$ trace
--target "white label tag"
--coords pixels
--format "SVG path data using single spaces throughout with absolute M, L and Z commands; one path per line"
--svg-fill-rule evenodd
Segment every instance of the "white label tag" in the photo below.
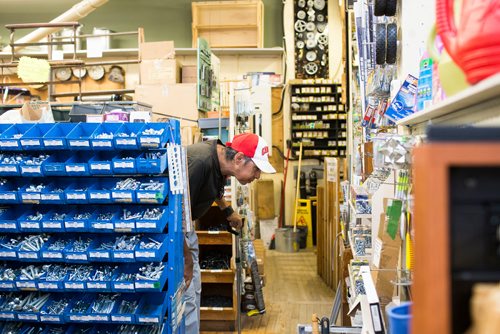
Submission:
M 52 316 L 42 315 L 41 314 L 40 319 L 43 322 L 59 322 L 62 320 L 58 317 L 56 316 Z
M 133 168 L 134 166 L 134 162 L 114 162 L 114 168 Z
M 38 254 L 37 253 L 29 252 L 19 252 L 18 255 L 19 258 L 33 259 L 37 259 L 38 258 Z
M 14 140 L 4 140 L 6 141 L 1 141 L 0 143 L 0 147 L 18 147 L 18 142 Z
M 25 166 L 21 166 L 21 173 L 41 173 L 41 166 L 28 166 L 30 167 Z
M 40 146 L 40 140 L 34 139 L 21 139 L 21 144 L 25 146 Z
M 113 229 L 113 224 L 111 223 L 94 223 L 93 226 L 94 229 Z
M 136 145 L 136 140 L 134 139 L 117 139 L 116 142 L 119 145 Z
M 66 289 L 84 289 L 84 284 L 82 283 L 67 283 L 67 282 L 64 284 Z
M 85 223 L 84 222 L 72 221 L 67 221 L 69 222 L 65 222 L 65 227 L 68 228 L 83 228 L 85 227 Z
M 132 259 L 134 258 L 134 254 L 133 253 L 121 252 L 115 252 L 114 254 L 114 258 L 125 259 Z
M 20 224 L 21 228 L 28 229 L 40 229 L 40 223 L 38 222 L 21 222 Z
M 63 141 L 61 140 L 44 140 L 44 145 L 47 146 L 63 146 Z
M 137 320 L 141 323 L 159 323 L 159 322 L 158 318 L 144 317 L 139 317 L 139 320 Z
M 70 146 L 83 147 L 89 147 L 89 141 L 87 140 L 69 140 Z
M 93 146 L 96 147 L 112 147 L 112 144 L 110 140 L 106 140 L 108 141 L 93 141 Z
M 31 315 L 27 314 L 19 314 L 18 312 L 18 319 L 23 320 L 32 320 L 36 321 L 38 319 L 36 314 Z
M 0 194 L 0 199 L 7 200 L 14 200 L 16 199 L 16 195 L 11 193 L 4 193 Z
M 159 144 L 160 142 L 160 138 L 158 137 L 141 137 L 140 139 L 141 143 L 148 144 Z
M 216 311 L 222 311 L 225 310 L 221 307 L 212 307 L 211 310 Z
M 49 289 L 54 290 L 52 289 L 57 289 L 59 288 L 57 284 L 58 283 L 50 283 L 44 282 L 46 283 L 38 283 L 39 290 L 40 289 Z
M 22 196 L 22 200 L 40 200 L 41 198 L 41 194 L 33 193 L 22 193 L 21 196 Z
M 208 234 L 211 234 L 216 235 L 220 234 L 220 231 L 210 231 L 209 229 Z
M 0 313 L 0 318 L 3 319 L 14 319 L 14 315 L 12 312 L 11 314 L 7 313 Z
M 109 320 L 108 316 L 93 315 L 88 317 L 91 319 L 89 320 L 94 321 L 100 321 L 102 322 L 107 321 Z
M 42 253 L 42 258 L 60 259 L 62 259 L 63 258 L 63 254 L 61 253 L 45 252 Z
M 109 163 L 94 163 L 90 165 L 91 170 L 101 170 L 99 171 L 106 170 L 111 170 L 111 167 Z
M 15 223 L 2 223 L 4 224 L 0 224 L 0 229 L 5 229 L 3 230 L 12 229 L 16 229 L 16 227 Z
M 104 290 L 102 289 L 107 289 L 107 284 L 105 283 L 91 282 L 87 282 L 87 289 L 99 289 Z
M 115 286 L 115 289 L 128 290 L 134 290 L 134 284 L 132 283 L 117 283 L 113 286 Z
M 14 284 L 12 283 L 0 282 L 0 288 L 5 289 L 12 289 L 14 288 Z
M 112 194 L 113 198 L 118 199 L 132 199 L 132 193 L 130 192 L 112 192 Z
M 373 265 L 378 268 L 379 268 L 381 258 L 381 254 L 383 245 L 382 241 L 378 238 L 376 238 L 373 244 L 373 253 L 372 257 Z
M 149 258 L 153 258 L 155 257 L 155 253 L 154 252 L 146 251 L 136 251 L 135 256 L 138 257 Z
M 72 165 L 66 165 L 66 171 L 69 172 L 85 172 L 85 168 L 84 166 Z
M 68 198 L 66 199 L 77 200 L 85 200 L 86 198 L 86 194 L 84 193 L 67 193 L 66 197 Z
M 95 252 L 90 252 L 89 255 L 92 258 L 103 258 L 107 259 L 110 258 L 110 254 L 108 253 L 93 251 Z
M 87 255 L 85 254 L 67 254 L 66 258 L 72 260 L 87 260 Z
M 32 289 L 36 288 L 36 286 L 35 282 L 16 282 L 16 286 L 19 288 L 32 288 Z
M 0 168 L 0 172 L 15 172 L 17 171 L 16 166 L 1 166 Z
M 16 256 L 16 252 L 10 251 L 3 251 L 5 252 L 0 252 L 0 257 L 5 258 L 15 258 Z
M 135 285 L 136 289 L 153 289 L 154 287 L 154 283 L 148 283 L 140 282 L 136 282 Z
M 136 227 L 139 228 L 155 228 L 158 226 L 154 223 L 146 222 L 136 222 Z
M 41 197 L 42 200 L 61 200 L 61 195 L 57 194 L 42 194 Z
M 111 317 L 113 322 L 132 322 L 132 318 L 129 316 L 116 316 L 112 315 Z
M 110 193 L 90 193 L 90 198 L 93 199 L 110 199 Z
M 115 228 L 120 229 L 133 229 L 135 225 L 132 221 L 132 223 L 128 222 L 127 223 L 123 222 L 116 222 L 115 224 Z
M 137 194 L 137 198 L 140 199 L 156 199 L 156 195 L 157 193 L 138 192 Z
M 62 223 L 60 222 L 43 222 L 43 228 L 57 229 L 61 229 L 62 227 Z

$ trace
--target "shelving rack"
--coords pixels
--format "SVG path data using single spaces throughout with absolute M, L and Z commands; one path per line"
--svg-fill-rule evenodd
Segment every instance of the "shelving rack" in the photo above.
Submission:
M 164 123 L 97 123 L 3 124 L 0 128 L 0 153 L 3 159 L 0 168 L 0 231 L 3 239 L 0 245 L 0 258 L 4 261 L 0 283 L 0 327 L 17 326 L 33 326 L 33 322 L 40 326 L 59 328 L 65 333 L 76 333 L 81 326 L 108 330 L 105 333 L 121 333 L 119 329 L 121 325 L 136 326 L 136 332 L 171 334 L 183 332 L 183 271 L 182 194 L 172 192 L 167 175 L 167 145 L 180 145 L 180 125 L 177 120 Z M 143 185 L 157 183 L 154 189 L 137 185 L 129 189 L 118 185 L 131 178 L 141 181 Z M 104 312 L 98 306 L 100 298 L 116 298 Z M 149 278 L 145 268 L 150 265 L 158 268 L 159 275 Z M 65 299 L 68 303 L 58 312 L 53 312 L 50 307 Z M 60 269 L 63 274 L 51 279 L 48 270 Z M 135 302 L 136 307 L 125 313 L 120 306 Z M 41 301 L 30 307 L 21 307 L 30 304 L 28 297 Z M 147 216 L 146 211 L 158 209 L 156 217 Z M 79 304 L 85 304 L 85 308 L 75 312 Z M 89 275 L 76 275 L 87 270 Z M 133 246 L 121 247 L 119 242 Z M 61 247 L 50 247 L 59 242 Z M 40 159 L 39 163 L 33 164 L 34 159 Z M 104 271 L 108 265 L 108 274 Z
M 347 146 L 347 115 L 345 106 L 342 102 L 342 85 L 335 83 L 331 80 L 321 79 L 313 80 L 293 80 L 290 82 L 291 90 L 291 121 L 292 143 L 292 153 L 296 156 L 298 155 L 299 145 L 302 140 L 303 146 L 303 157 L 308 158 L 337 157 L 345 157 Z
M 199 225 L 197 229 L 200 250 L 199 257 L 201 262 L 207 253 L 216 251 L 220 254 L 225 254 L 230 256 L 229 266 L 223 269 L 219 268 L 209 268 L 201 269 L 201 278 L 202 286 L 201 307 L 200 316 L 202 329 L 213 330 L 234 330 L 235 324 L 237 305 L 235 293 L 235 268 L 233 262 L 233 235 L 225 230 L 219 230 L 220 224 L 225 225 L 227 221 L 221 210 L 216 206 L 212 206 L 209 210 L 199 221 Z M 231 300 L 231 306 L 204 306 L 204 299 L 211 296 L 221 296 Z

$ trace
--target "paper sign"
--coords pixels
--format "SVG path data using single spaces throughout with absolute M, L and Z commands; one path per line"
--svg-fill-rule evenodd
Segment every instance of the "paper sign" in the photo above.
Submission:
M 50 65 L 48 61 L 44 59 L 40 59 L 23 56 L 19 59 L 19 63 L 17 69 L 17 73 L 19 78 L 26 82 L 47 82 L 49 78 L 50 69 Z
M 87 40 L 87 57 L 90 58 L 101 58 L 103 53 L 103 51 L 105 48 L 106 39 L 102 37 L 88 37 Z
M 373 244 L 373 259 L 372 257 L 373 265 L 378 268 L 379 268 L 380 264 L 382 247 L 383 246 L 382 241 L 378 238 L 376 238 Z
M 64 58 L 64 52 L 61 50 L 57 50 L 53 49 L 52 52 L 52 60 L 58 61 L 62 61 Z

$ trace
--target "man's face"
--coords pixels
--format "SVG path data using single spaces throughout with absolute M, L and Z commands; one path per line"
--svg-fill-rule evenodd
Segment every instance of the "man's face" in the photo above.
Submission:
M 235 169 L 235 175 L 234 175 L 239 182 L 244 185 L 252 182 L 256 179 L 260 179 L 261 172 L 259 168 L 255 164 L 253 161 L 247 161 L 243 153 L 240 152 L 236 154 L 234 159 Z

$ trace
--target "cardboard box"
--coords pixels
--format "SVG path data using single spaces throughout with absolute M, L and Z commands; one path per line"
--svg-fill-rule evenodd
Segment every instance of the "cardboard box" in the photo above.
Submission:
M 195 65 L 191 65 L 187 66 L 182 66 L 182 78 L 181 82 L 184 83 L 197 83 L 197 66 Z
M 190 119 L 195 121 L 198 120 L 198 112 L 196 100 L 197 92 L 197 84 L 172 84 L 170 85 L 137 85 L 135 91 L 135 100 L 152 105 L 153 112 L 152 119 L 153 122 L 157 121 L 161 118 L 169 117 Z M 197 123 L 183 121 L 181 119 L 181 126 L 186 125 L 191 126 Z
M 159 41 L 161 42 L 156 42 L 140 43 L 140 60 L 166 59 L 175 59 L 175 49 L 173 41 Z
M 150 85 L 157 84 L 174 84 L 180 82 L 181 74 L 181 69 L 180 65 L 177 60 L 173 59 L 153 59 L 149 60 L 142 60 L 140 64 L 140 73 L 141 83 Z

